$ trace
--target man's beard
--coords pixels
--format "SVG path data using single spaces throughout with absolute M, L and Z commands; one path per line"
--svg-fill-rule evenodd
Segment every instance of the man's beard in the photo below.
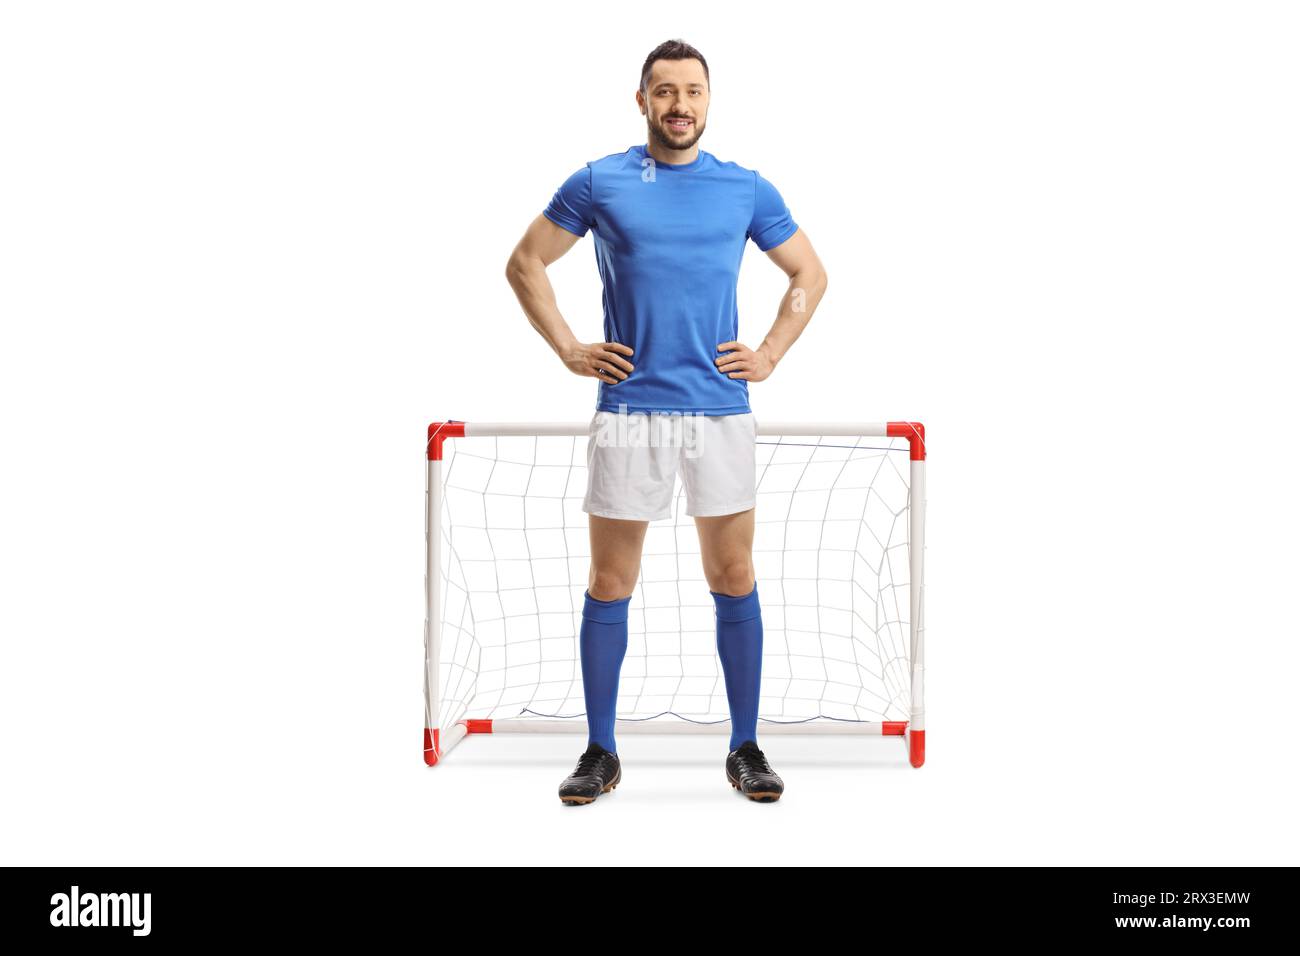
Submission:
M 704 130 L 697 119 L 692 121 L 691 131 L 693 135 L 688 135 L 680 139 L 675 139 L 660 125 L 667 120 L 662 116 L 659 122 L 648 122 L 649 133 L 658 145 L 669 150 L 680 150 L 689 149 L 697 143 Z

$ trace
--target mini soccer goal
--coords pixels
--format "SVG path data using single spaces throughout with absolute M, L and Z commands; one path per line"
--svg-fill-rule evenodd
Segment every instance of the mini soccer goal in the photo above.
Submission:
M 918 423 L 758 423 L 754 562 L 764 628 L 759 734 L 867 734 L 903 737 L 912 766 L 923 764 L 925 428 Z M 587 482 L 588 423 L 474 423 L 451 420 L 431 423 L 427 432 L 425 685 L 424 761 L 434 766 L 467 736 L 484 733 L 587 733 L 578 639 L 590 560 L 588 516 L 581 508 Z M 716 652 L 715 606 L 703 574 L 698 537 L 678 477 L 673 518 L 649 523 L 639 576 L 629 607 L 627 652 L 621 669 L 615 733 L 731 733 L 723 670 Z

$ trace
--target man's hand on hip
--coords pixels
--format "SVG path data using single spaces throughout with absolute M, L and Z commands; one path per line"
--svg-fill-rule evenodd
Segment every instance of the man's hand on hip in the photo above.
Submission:
M 595 377 L 607 383 L 616 384 L 626 379 L 635 367 L 622 356 L 633 354 L 634 349 L 619 343 L 599 342 L 590 344 L 576 343 L 564 353 L 563 360 L 566 366 L 577 375 L 588 377 Z
M 756 351 L 750 349 L 738 341 L 720 343 L 717 347 L 719 351 L 731 350 L 727 354 L 715 359 L 715 366 L 730 378 L 757 382 L 765 380 L 773 371 L 775 364 L 768 353 L 761 347 Z

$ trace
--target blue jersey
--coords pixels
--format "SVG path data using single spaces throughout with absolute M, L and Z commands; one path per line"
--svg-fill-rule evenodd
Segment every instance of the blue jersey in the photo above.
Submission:
M 738 339 L 737 278 L 748 239 L 765 252 L 788 240 L 798 228 L 777 189 L 758 173 L 700 150 L 694 162 L 674 165 L 656 161 L 642 144 L 588 163 L 561 184 L 543 213 L 549 220 L 581 237 L 592 230 L 598 269 L 603 284 L 604 340 L 624 344 L 635 350 L 627 359 L 635 368 L 623 382 L 600 382 L 596 409 L 617 412 L 689 412 L 716 416 L 750 412 L 747 380 L 730 378 L 713 363 L 724 354 L 717 345 Z

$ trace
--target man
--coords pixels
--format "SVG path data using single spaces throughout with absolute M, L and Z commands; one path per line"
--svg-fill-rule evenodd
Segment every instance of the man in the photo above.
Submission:
M 644 62 L 636 102 L 647 123 L 648 143 L 587 163 L 564 182 L 516 246 L 506 271 L 526 316 L 573 373 L 600 379 L 588 450 L 589 478 L 583 509 L 588 512 L 592 558 L 579 641 L 590 745 L 559 790 L 564 803 L 587 804 L 622 781 L 614 734 L 619 673 L 628 641 L 627 614 L 649 521 L 668 517 L 678 467 L 701 544 L 703 569 L 715 602 L 718 641 L 733 730 L 724 769 L 731 784 L 751 799 L 766 802 L 778 800 L 785 787 L 756 744 L 762 652 L 762 622 L 753 562 L 756 423 L 748 401 L 748 383 L 764 381 L 804 329 L 828 285 L 825 270 L 773 184 L 753 171 L 699 149 L 709 106 L 709 68 L 699 51 L 676 39 L 657 46 Z M 545 269 L 591 230 L 604 290 L 604 341 L 586 345 L 576 338 L 558 310 Z M 753 241 L 791 278 L 775 323 L 754 351 L 738 341 L 736 283 L 747 239 Z

